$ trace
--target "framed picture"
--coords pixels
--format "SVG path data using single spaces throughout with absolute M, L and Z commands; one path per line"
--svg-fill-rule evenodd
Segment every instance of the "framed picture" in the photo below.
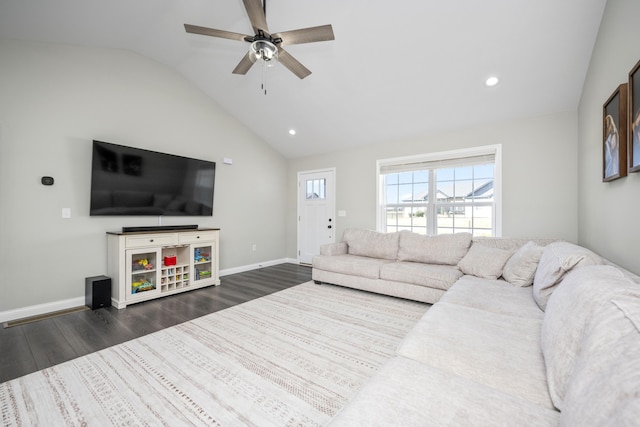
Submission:
M 628 142 L 629 172 L 640 172 L 640 60 L 634 67 L 629 74 L 628 93 L 629 93 L 628 114 L 629 131 Z
M 603 182 L 611 181 L 623 177 L 627 175 L 627 92 L 628 84 L 624 83 L 619 86 L 604 104 L 603 109 Z

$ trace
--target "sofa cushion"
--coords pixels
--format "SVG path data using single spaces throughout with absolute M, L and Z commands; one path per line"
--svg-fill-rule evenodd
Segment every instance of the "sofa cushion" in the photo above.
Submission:
M 601 266 L 588 266 L 577 269 L 568 274 L 549 299 L 542 324 L 541 339 L 541 346 L 544 357 L 550 394 L 555 406 L 563 411 L 563 403 L 568 383 L 574 370 L 576 359 L 580 353 L 581 344 L 585 335 L 585 330 L 589 320 L 597 309 L 614 296 L 633 294 L 639 291 L 638 285 L 625 278 L 621 271 L 611 266 L 599 265 Z
M 502 275 L 503 268 L 507 261 L 512 255 L 512 251 L 493 248 L 479 244 L 473 244 L 470 248 L 467 253 L 457 265 L 463 273 L 466 274 L 488 279 L 496 279 Z
M 386 280 L 402 282 L 445 290 L 449 289 L 463 274 L 457 267 L 446 265 L 438 265 L 409 262 L 396 262 L 383 265 L 380 270 L 380 278 Z
M 472 238 L 472 244 L 482 244 L 482 245 L 499 249 L 516 251 L 527 243 L 531 241 L 543 247 L 551 243 L 557 242 L 559 239 L 539 238 L 523 238 L 501 237 L 477 236 Z
M 505 280 L 514 285 L 523 287 L 532 285 L 537 268 L 544 249 L 544 247 L 538 245 L 534 242 L 530 241 L 518 249 L 505 264 L 502 275 Z
M 398 255 L 398 260 L 402 261 L 417 262 L 431 264 L 456 265 L 466 254 L 471 243 L 472 234 L 468 233 L 461 233 L 433 236 L 426 236 L 404 230 L 400 232 Z
M 466 379 L 403 357 L 395 357 L 382 366 L 376 375 L 363 386 L 351 400 L 333 419 L 328 425 L 333 427 L 372 426 L 401 426 L 405 427 L 452 426 L 514 426 L 519 425 L 556 426 L 559 415 L 557 411 L 541 407 L 527 401 Z
M 457 281 L 439 301 L 452 304 L 456 304 L 505 315 L 537 319 L 542 320 L 544 313 L 535 302 L 533 298 L 531 288 L 524 288 L 515 286 L 503 280 L 492 280 L 466 275 Z
M 346 254 L 344 255 L 327 256 L 321 255 L 313 256 L 313 268 L 332 272 L 359 276 L 371 279 L 380 279 L 380 266 L 394 261 Z
M 347 244 L 343 242 L 324 244 L 320 246 L 320 255 L 330 256 L 347 254 L 348 250 Z
M 348 254 L 363 256 L 374 258 L 395 260 L 398 252 L 398 245 L 399 233 L 382 233 L 371 230 L 367 230 L 354 228 L 347 228 L 343 234 L 343 240 L 348 246 Z
M 566 242 L 557 242 L 546 246 L 541 257 L 534 277 L 533 288 L 533 292 L 534 298 L 542 310 L 544 310 L 548 300 L 555 289 L 562 280 L 566 273 L 578 266 L 602 264 L 602 259 L 597 255 L 588 249 Z
M 640 389 L 640 297 L 619 296 L 603 304 L 597 314 L 590 320 L 580 354 L 576 361 L 575 371 L 568 385 L 561 417 L 561 424 L 569 426 L 588 425 L 598 425 L 627 426 L 636 425 L 640 419 L 640 399 L 638 394 Z
M 349 275 L 322 270 L 315 268 L 312 271 L 312 280 L 329 284 L 343 286 L 361 290 L 405 299 L 430 304 L 436 303 L 446 292 L 444 290 L 402 282 L 392 281 L 381 279 L 374 280 L 360 276 L 354 275 Z
M 547 408 L 553 408 L 546 382 L 544 361 L 540 347 L 540 320 L 503 315 L 454 304 L 439 302 L 429 309 L 423 317 L 402 341 L 397 350 L 398 355 L 404 356 L 518 397 Z

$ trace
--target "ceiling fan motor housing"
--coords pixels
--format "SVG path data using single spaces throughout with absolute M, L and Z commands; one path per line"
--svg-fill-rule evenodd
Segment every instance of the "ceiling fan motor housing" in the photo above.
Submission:
M 267 41 L 275 45 L 277 45 L 283 42 L 283 39 L 279 37 L 274 37 L 268 34 L 265 34 L 264 30 L 259 29 L 256 35 L 252 37 L 251 36 L 247 36 L 243 39 L 250 43 L 252 43 L 256 41 Z

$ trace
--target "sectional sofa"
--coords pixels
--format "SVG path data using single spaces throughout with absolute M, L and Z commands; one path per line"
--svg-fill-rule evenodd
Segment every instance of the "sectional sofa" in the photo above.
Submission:
M 563 241 L 494 238 L 472 239 L 470 235 L 426 237 L 407 232 L 386 234 L 354 229 L 345 231 L 342 243 L 325 246 L 313 262 L 313 280 L 338 284 L 434 304 L 398 346 L 397 352 L 334 418 L 330 426 L 553 425 L 638 425 L 640 418 L 640 277 L 618 267 L 585 248 Z M 422 278 L 409 278 L 411 274 L 422 274 Z M 331 258 L 337 262 L 331 271 Z M 393 255 L 393 241 L 398 251 Z M 397 273 L 408 264 L 406 271 Z
M 530 281 L 530 277 L 521 278 L 521 268 L 513 260 L 505 267 L 506 262 L 512 251 L 527 243 L 531 239 L 495 238 L 473 238 L 469 232 L 450 235 L 426 236 L 406 231 L 394 233 L 379 233 L 374 231 L 351 228 L 344 230 L 342 242 L 322 246 L 320 255 L 313 258 L 312 279 L 317 283 L 324 282 L 429 303 L 436 303 L 453 284 L 465 274 L 475 274 L 484 278 L 497 279 L 503 272 L 510 281 Z M 534 243 L 545 245 L 555 240 L 549 239 L 535 239 Z

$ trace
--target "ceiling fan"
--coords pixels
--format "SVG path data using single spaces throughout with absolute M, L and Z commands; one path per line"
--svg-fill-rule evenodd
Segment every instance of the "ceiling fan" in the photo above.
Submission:
M 188 33 L 198 34 L 247 42 L 251 43 L 251 48 L 232 72 L 236 74 L 246 74 L 256 61 L 261 60 L 266 63 L 277 60 L 302 80 L 312 72 L 283 49 L 281 45 L 289 45 L 334 40 L 332 25 L 325 25 L 270 34 L 266 20 L 266 1 L 256 0 L 243 0 L 244 5 L 255 34 L 251 36 L 238 33 L 187 24 L 183 25 Z

